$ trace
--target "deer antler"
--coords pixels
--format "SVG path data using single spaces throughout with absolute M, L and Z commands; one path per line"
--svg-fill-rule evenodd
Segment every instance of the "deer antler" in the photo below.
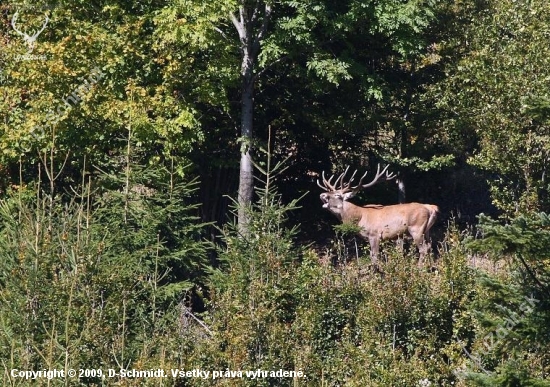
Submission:
M 334 184 L 331 183 L 332 179 L 334 178 L 335 174 L 331 175 L 328 181 L 325 177 L 325 172 L 323 171 L 322 173 L 323 185 L 320 184 L 318 179 L 317 182 L 318 186 L 324 190 L 329 192 L 334 191 L 339 191 L 343 189 L 348 186 L 349 186 L 349 183 L 343 183 L 344 176 L 345 176 L 349 168 L 349 165 L 344 172 L 338 176 Z M 339 189 L 337 188 L 338 184 L 340 184 L 340 188 Z M 354 173 L 351 180 L 353 180 L 353 176 L 355 175 L 355 171 Z
M 336 189 L 335 186 L 330 183 L 330 182 L 334 176 L 333 174 L 328 180 L 325 177 L 325 173 L 323 170 L 322 175 L 323 185 L 320 184 L 319 179 L 317 179 L 317 185 L 322 189 L 328 192 L 337 190 Z
M 26 33 L 19 30 L 16 26 L 16 22 L 19 15 L 18 11 L 13 15 L 12 19 L 11 24 L 14 30 L 19 34 L 23 36 L 24 40 L 27 44 L 29 47 L 29 52 L 33 50 L 34 48 L 35 42 L 37 38 L 40 34 L 46 27 L 49 21 L 49 17 L 45 14 L 45 22 L 40 30 L 39 30 L 34 34 L 31 36 Z
M 390 180 L 396 177 L 396 175 L 387 171 L 389 165 L 386 165 L 380 172 L 380 165 L 378 163 L 376 176 L 374 178 L 371 182 L 366 184 L 362 184 L 363 179 L 365 178 L 368 173 L 368 171 L 360 178 L 359 182 L 356 186 L 351 188 L 353 195 L 357 194 L 361 190 L 372 186 L 380 182 Z
M 362 189 L 370 187 L 380 182 L 392 179 L 396 177 L 394 174 L 387 171 L 389 164 L 380 171 L 380 164 L 378 164 L 376 176 L 374 178 L 370 183 L 362 185 L 362 181 L 368 175 L 368 171 L 360 178 L 359 183 L 355 186 L 351 186 L 357 172 L 357 170 L 354 171 L 350 179 L 346 182 L 343 181 L 349 169 L 349 165 L 342 174 L 340 174 L 333 185 L 331 182 L 335 175 L 334 174 L 327 180 L 325 177 L 324 171 L 322 172 L 323 186 L 317 179 L 317 183 L 319 187 L 328 192 L 335 192 L 337 191 L 342 194 L 352 191 L 352 196 L 354 196 Z

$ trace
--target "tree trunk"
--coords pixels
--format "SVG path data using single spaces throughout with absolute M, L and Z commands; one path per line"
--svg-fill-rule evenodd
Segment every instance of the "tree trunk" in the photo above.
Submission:
M 253 74 L 251 69 L 245 69 L 242 81 L 243 82 L 241 102 L 241 138 L 242 142 L 241 147 L 241 152 L 238 197 L 239 208 L 238 211 L 238 228 L 241 233 L 247 233 L 248 225 L 247 207 L 251 204 L 253 196 L 253 167 L 251 155 L 251 148 L 253 137 L 253 110 L 254 106 L 253 95 L 254 90 L 253 79 Z M 248 65 L 244 62 L 248 60 L 245 54 L 243 61 L 243 66 Z M 251 60 L 248 64 L 252 66 Z
M 410 112 L 414 90 L 412 86 L 416 83 L 415 76 L 415 65 L 413 62 L 410 77 L 410 82 L 406 85 L 405 103 L 403 109 L 403 121 L 399 129 L 399 155 L 400 159 L 406 159 L 409 148 L 409 143 L 407 131 L 410 125 Z M 406 202 L 406 184 L 405 180 L 406 176 L 405 171 L 405 166 L 402 164 L 397 176 L 398 194 L 398 203 L 402 204 Z
M 404 175 L 403 171 L 399 171 L 398 174 L 397 180 L 398 190 L 398 204 L 402 204 L 406 202 L 406 187 L 404 179 Z
M 402 166 L 398 172 L 397 180 L 398 190 L 398 203 L 402 204 L 406 202 L 406 187 L 404 166 Z M 406 153 L 408 144 L 407 137 L 406 127 L 404 124 L 400 129 L 400 134 L 399 132 L 400 140 L 399 156 L 402 160 L 405 156 L 406 158 Z M 405 116 L 405 120 L 408 118 Z
M 254 93 L 254 83 L 255 79 L 254 68 L 256 60 L 260 51 L 260 42 L 265 37 L 271 13 L 271 6 L 260 1 L 256 1 L 254 8 L 249 8 L 247 2 L 241 1 L 238 12 L 238 17 L 231 12 L 229 16 L 239 35 L 242 58 L 241 67 L 241 141 L 241 153 L 238 198 L 238 228 L 240 233 L 244 235 L 248 234 L 248 222 L 247 209 L 252 201 L 254 189 L 253 172 L 253 165 L 251 155 L 251 150 L 253 139 Z M 263 7 L 263 15 L 261 10 Z

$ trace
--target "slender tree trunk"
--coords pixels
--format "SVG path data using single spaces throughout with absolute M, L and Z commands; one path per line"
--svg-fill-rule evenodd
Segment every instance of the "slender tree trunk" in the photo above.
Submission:
M 241 115 L 241 141 L 242 139 L 240 166 L 238 196 L 239 209 L 238 212 L 238 224 L 240 233 L 246 233 L 248 224 L 248 218 L 246 208 L 251 204 L 253 196 L 253 166 L 250 152 L 253 138 L 253 122 L 254 102 L 253 97 L 254 89 L 252 71 L 250 71 L 250 76 L 244 76 L 243 79 Z
M 402 204 L 406 202 L 406 190 L 405 173 L 404 168 L 402 165 L 398 173 L 396 181 L 398 186 L 398 203 Z M 400 132 L 399 134 L 400 138 L 399 153 L 400 158 L 406 157 L 407 145 L 408 147 L 407 140 L 407 134 L 406 129 L 407 131 L 405 124 L 400 128 Z
M 251 150 L 253 139 L 254 95 L 255 65 L 260 49 L 260 43 L 266 33 L 271 14 L 271 6 L 260 1 L 255 2 L 254 8 L 242 1 L 236 16 L 231 12 L 229 16 L 239 35 L 242 59 L 241 66 L 241 142 L 241 153 L 238 198 L 239 209 L 238 214 L 238 227 L 241 234 L 246 235 L 248 231 L 248 224 L 247 207 L 251 204 L 254 190 L 253 179 L 253 165 L 251 155 Z
M 398 204 L 402 204 L 406 202 L 406 187 L 404 179 L 404 173 L 402 170 L 398 172 L 397 182 L 398 188 Z
M 407 88 L 405 98 L 405 103 L 403 111 L 403 122 L 399 129 L 399 157 L 402 159 L 407 157 L 409 144 L 407 131 L 410 124 L 410 111 L 413 94 L 413 89 L 412 85 L 415 80 L 415 67 L 413 63 L 413 68 L 411 71 L 411 82 L 407 84 Z M 397 176 L 398 194 L 398 203 L 402 204 L 406 202 L 406 176 L 404 166 L 402 166 L 399 171 Z

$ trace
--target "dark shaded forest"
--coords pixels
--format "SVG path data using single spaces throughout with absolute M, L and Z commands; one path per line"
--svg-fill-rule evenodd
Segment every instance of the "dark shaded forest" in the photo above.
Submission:
M 68 0 L 55 2 L 4 1 L 0 3 L 0 355 L 3 385 L 189 386 L 550 386 L 550 202 L 547 169 L 550 158 L 550 5 L 541 0 L 367 0 L 247 1 L 150 0 L 142 2 Z M 388 181 L 348 194 L 343 202 L 372 207 L 418 202 L 438 206 L 439 214 L 431 232 L 431 250 L 425 264 L 417 265 L 419 254 L 413 243 L 382 240 L 376 266 L 369 243 L 358 235 L 367 229 L 333 215 L 318 183 L 334 174 L 342 198 L 366 171 L 371 180 L 379 166 L 388 166 Z M 349 167 L 358 177 L 348 182 L 336 178 Z M 63 373 L 49 379 L 46 372 L 53 370 Z

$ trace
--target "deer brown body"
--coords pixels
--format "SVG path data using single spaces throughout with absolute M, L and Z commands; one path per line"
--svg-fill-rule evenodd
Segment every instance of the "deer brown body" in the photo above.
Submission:
M 358 206 L 348 201 L 361 190 L 382 181 L 393 179 L 394 175 L 387 172 L 387 165 L 380 173 L 380 166 L 378 166 L 377 174 L 372 182 L 362 185 L 362 181 L 366 174 L 361 179 L 357 186 L 351 187 L 355 172 L 348 183 L 343 182 L 348 169 L 336 179 L 334 186 L 330 183 L 333 177 L 327 180 L 323 175 L 324 187 L 318 182 L 319 186 L 327 191 L 319 196 L 323 202 L 323 206 L 335 215 L 338 219 L 344 223 L 356 224 L 361 230 L 358 234 L 363 238 L 368 240 L 371 247 L 371 260 L 376 264 L 381 240 L 397 239 L 409 234 L 420 251 L 419 265 L 422 265 L 423 259 L 430 249 L 429 232 L 436 220 L 439 210 L 436 205 L 417 203 L 409 203 L 385 206 L 377 205 Z M 336 187 L 340 182 L 340 188 Z

